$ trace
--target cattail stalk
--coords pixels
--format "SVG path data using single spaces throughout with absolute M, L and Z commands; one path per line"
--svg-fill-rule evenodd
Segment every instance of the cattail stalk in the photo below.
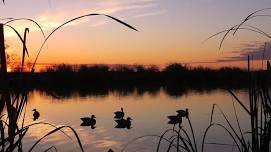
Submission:
M 5 49 L 4 34 L 4 25 L 2 24 L 0 24 L 0 67 L 1 65 L 0 71 L 1 75 L 5 76 L 7 72 L 7 68 L 6 57 Z

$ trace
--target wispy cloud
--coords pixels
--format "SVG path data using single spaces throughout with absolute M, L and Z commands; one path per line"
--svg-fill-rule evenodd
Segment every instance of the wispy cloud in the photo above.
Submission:
M 117 0 L 119 1 L 113 0 L 101 1 L 97 0 L 91 1 L 85 0 L 81 0 L 82 5 L 80 5 L 77 9 L 73 9 L 73 2 L 69 2 L 62 8 L 58 8 L 52 9 L 45 11 L 41 14 L 37 14 L 34 18 L 41 26 L 45 30 L 51 30 L 57 27 L 66 21 L 75 17 L 91 13 L 98 13 L 112 15 L 125 21 L 134 18 L 147 17 L 164 14 L 167 12 L 165 9 L 158 11 L 159 3 L 155 0 L 133 0 L 129 1 L 125 0 Z M 104 18 L 99 18 L 96 17 L 92 18 L 87 18 L 81 19 L 75 22 L 73 22 L 65 26 L 76 26 L 81 24 L 88 23 L 90 26 L 95 27 L 105 25 L 111 23 L 108 19 Z M 23 31 L 26 25 L 33 32 L 38 31 L 39 28 L 31 24 L 22 23 L 22 24 L 15 26 L 19 31 Z M 5 36 L 10 37 L 17 35 L 9 30 Z M 73 11 L 66 11 L 71 10 Z
M 154 16 L 161 15 L 166 13 L 168 11 L 166 10 L 162 10 L 160 11 L 146 12 L 147 13 L 138 14 L 133 17 L 137 18 L 145 17 Z
M 253 43 L 243 44 L 242 43 L 242 48 L 239 50 L 231 51 L 231 56 L 226 57 L 216 60 L 218 62 L 225 62 L 238 61 L 242 61 L 247 60 L 248 55 L 252 57 L 253 57 L 254 60 L 262 60 L 263 58 L 266 59 L 270 60 L 271 58 L 271 42 L 267 42 L 266 44 L 266 48 L 265 45 L 265 44 L 261 42 L 251 42 Z M 264 46 L 265 48 L 264 50 Z
M 131 2 L 121 0 L 119 1 L 109 1 L 97 2 L 95 6 L 86 6 L 78 10 L 70 12 L 63 9 L 58 10 L 54 12 L 48 12 L 37 17 L 38 21 L 40 22 L 43 27 L 47 28 L 48 27 L 52 27 L 50 28 L 56 27 L 68 19 L 72 19 L 70 18 L 90 13 L 98 13 L 118 16 L 125 16 L 129 15 L 129 17 L 132 12 L 138 12 L 143 13 L 147 11 L 149 10 L 147 9 L 158 7 L 158 4 L 152 0 L 140 0 L 136 2 L 132 1 Z M 95 26 L 104 25 L 107 23 L 109 23 L 104 20 L 100 21 L 102 20 L 96 18 L 94 19 L 91 18 L 87 19 L 83 19 L 81 20 L 68 25 L 69 26 L 81 24 L 88 22 L 91 20 L 91 26 Z

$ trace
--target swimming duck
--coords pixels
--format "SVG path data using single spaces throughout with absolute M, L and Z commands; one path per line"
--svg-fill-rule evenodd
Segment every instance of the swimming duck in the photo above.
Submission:
M 182 122 L 182 118 L 179 114 L 177 115 L 168 116 L 169 120 L 168 124 L 173 124 L 173 125 L 177 124 L 181 124 Z
M 111 149 L 109 149 L 108 152 L 115 152 Z
M 90 116 L 92 117 L 87 117 L 79 118 L 83 121 L 81 125 L 86 126 L 94 126 L 96 124 L 96 120 L 95 117 L 96 119 L 95 115 Z
M 34 121 L 38 119 L 40 115 L 40 113 L 35 109 L 33 109 L 34 113 L 33 114 L 33 119 Z
M 125 115 L 123 111 L 123 108 L 121 108 L 121 111 L 118 111 L 114 112 L 115 116 L 113 117 L 116 119 L 123 119 L 124 115 Z
M 175 111 L 177 112 L 179 116 L 188 118 L 189 114 L 187 107 L 186 110 L 179 110 Z

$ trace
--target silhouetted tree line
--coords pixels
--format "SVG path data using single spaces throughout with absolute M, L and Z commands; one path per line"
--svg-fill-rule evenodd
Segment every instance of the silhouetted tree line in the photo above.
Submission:
M 131 66 L 120 66 L 113 68 L 106 65 L 99 65 L 91 66 L 83 65 L 76 68 L 70 65 L 63 64 L 53 67 L 48 68 L 42 72 L 36 73 L 18 73 L 14 72 L 9 74 L 10 81 L 9 82 L 11 88 L 15 88 L 19 86 L 23 86 L 25 88 L 47 90 L 56 90 L 65 92 L 68 90 L 87 90 L 91 91 L 100 90 L 99 94 L 103 89 L 105 93 L 109 90 L 129 90 L 137 88 L 138 92 L 144 92 L 145 88 L 149 90 L 158 90 L 162 87 L 164 90 L 169 92 L 174 95 L 174 91 L 179 92 L 188 89 L 205 89 L 226 88 L 235 89 L 246 88 L 248 83 L 248 73 L 245 69 L 225 67 L 218 69 L 214 69 L 199 67 L 192 68 L 178 63 L 173 63 L 160 70 L 156 66 L 146 67 L 141 65 Z M 255 71 L 254 77 L 260 77 L 257 79 L 263 83 L 269 82 L 265 79 L 268 72 L 264 71 Z M 24 81 L 19 81 L 22 85 L 17 85 L 17 80 L 22 79 Z

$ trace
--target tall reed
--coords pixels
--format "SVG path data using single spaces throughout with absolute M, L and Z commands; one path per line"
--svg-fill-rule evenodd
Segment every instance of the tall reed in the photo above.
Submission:
M 255 75 L 251 68 L 250 62 L 251 62 L 250 56 L 248 56 L 247 64 L 248 68 L 248 78 L 249 86 L 248 90 L 249 104 L 247 108 L 243 103 L 236 95 L 233 91 L 229 90 L 228 91 L 249 117 L 250 121 L 250 130 L 244 132 L 239 122 L 238 115 L 237 117 L 235 106 L 234 107 L 235 116 L 238 127 L 234 129 L 232 122 L 230 122 L 228 118 L 221 108 L 218 107 L 218 105 L 214 105 L 212 109 L 211 120 L 209 125 L 205 131 L 203 138 L 202 147 L 202 151 L 204 151 L 206 137 L 209 132 L 210 128 L 219 127 L 225 130 L 230 136 L 234 142 L 234 144 L 240 152 L 266 152 L 270 151 L 271 135 L 271 100 L 269 91 L 270 81 L 270 70 L 268 69 L 264 70 L 262 77 Z M 239 30 L 247 30 L 255 32 L 264 36 L 271 40 L 271 36 L 259 28 L 249 25 L 245 25 L 246 22 L 257 17 L 270 17 L 270 15 L 264 14 L 257 14 L 266 10 L 270 10 L 271 8 L 267 8 L 258 10 L 248 15 L 241 23 L 234 26 L 226 30 L 217 33 L 208 38 L 208 39 L 221 34 L 224 33 L 224 34 L 220 42 L 219 48 L 221 48 L 225 39 L 232 31 L 234 36 Z M 223 116 L 224 120 L 226 121 L 226 125 L 213 121 L 214 113 L 214 109 L 218 109 Z M 245 137 L 247 134 L 251 135 L 247 138 Z
M 262 71 L 262 75 L 256 75 L 251 69 L 251 57 L 248 55 L 247 64 L 248 68 L 247 69 L 248 89 L 249 105 L 247 106 L 232 90 L 228 89 L 228 93 L 234 98 L 233 107 L 235 119 L 237 125 L 235 127 L 221 107 L 215 104 L 212 107 L 209 124 L 205 130 L 202 137 L 201 150 L 203 152 L 206 148 L 206 144 L 210 144 L 236 147 L 238 152 L 269 152 L 271 147 L 271 107 L 270 84 L 270 63 L 267 61 L 267 69 Z M 173 148 L 177 151 L 187 151 L 191 152 L 198 151 L 193 131 L 192 124 L 188 116 L 188 118 L 191 134 L 189 135 L 186 130 L 179 124 L 178 129 L 166 129 L 161 135 L 147 135 L 139 137 L 127 143 L 127 144 L 122 151 L 126 150 L 128 146 L 137 140 L 147 137 L 154 137 L 159 139 L 157 146 L 157 152 L 160 150 L 161 145 L 161 141 L 165 141 L 168 146 L 167 151 L 169 151 Z M 262 30 L 256 27 L 244 24 L 250 20 L 259 17 L 271 17 L 271 15 L 256 14 L 267 10 L 271 10 L 271 8 L 266 8 L 264 9 L 258 10 L 250 14 L 239 24 L 233 26 L 228 29 L 216 33 L 205 40 L 205 41 L 216 36 L 223 34 L 222 38 L 219 45 L 219 50 L 223 45 L 223 43 L 226 38 L 232 32 L 234 36 L 239 30 L 248 30 L 259 34 L 271 39 L 271 36 Z M 231 138 L 234 144 L 220 143 L 206 143 L 207 135 L 214 133 L 210 131 L 214 127 L 223 129 Z M 250 123 L 249 130 L 244 131 L 239 120 L 236 109 L 235 102 L 243 109 L 248 116 Z M 225 123 L 213 120 L 215 116 L 214 114 L 217 109 L 221 115 Z M 166 139 L 166 134 L 172 132 L 174 133 Z M 264 53 L 263 58 L 264 60 Z
M 16 34 L 20 40 L 22 44 L 22 53 L 21 68 L 20 72 L 24 72 L 25 57 L 28 55 L 28 51 L 26 43 L 27 34 L 30 30 L 26 27 L 25 29 L 23 38 L 20 34 L 14 27 L 9 24 L 15 21 L 24 20 L 32 22 L 38 26 L 44 36 L 45 39 L 38 51 L 37 55 L 34 62 L 32 66 L 32 72 L 34 72 L 34 68 L 41 51 L 43 47 L 52 34 L 65 25 L 76 20 L 89 16 L 93 16 L 102 15 L 114 20 L 124 25 L 129 28 L 137 31 L 134 27 L 114 17 L 108 15 L 102 14 L 88 14 L 86 15 L 80 16 L 72 19 L 64 23 L 55 29 L 46 37 L 41 27 L 35 20 L 26 18 L 7 18 L 1 20 L 9 20 L 5 23 L 0 23 L 0 81 L 3 86 L 4 90 L 0 90 L 0 147 L 0 151 L 13 151 L 15 150 L 20 151 L 24 151 L 23 147 L 22 142 L 30 127 L 40 125 L 48 125 L 54 128 L 53 129 L 35 142 L 33 144 L 29 151 L 31 151 L 39 144 L 41 140 L 59 131 L 63 133 L 71 139 L 64 131 L 62 130 L 66 128 L 70 129 L 75 137 L 81 151 L 84 151 L 83 146 L 80 139 L 78 134 L 72 127 L 68 126 L 63 126 L 57 127 L 49 123 L 43 122 L 33 123 L 25 126 L 26 109 L 28 101 L 29 91 L 28 85 L 21 83 L 21 76 L 20 74 L 18 78 L 20 81 L 17 81 L 19 90 L 12 93 L 10 87 L 9 83 L 10 79 L 7 70 L 6 54 L 5 50 L 4 31 L 4 26 L 12 29 Z M 6 112 L 4 111 L 6 106 Z M 21 119 L 21 125 L 19 123 Z M 45 151 L 47 151 L 52 148 L 50 148 Z M 56 147 L 52 146 L 53 147 L 56 149 Z

